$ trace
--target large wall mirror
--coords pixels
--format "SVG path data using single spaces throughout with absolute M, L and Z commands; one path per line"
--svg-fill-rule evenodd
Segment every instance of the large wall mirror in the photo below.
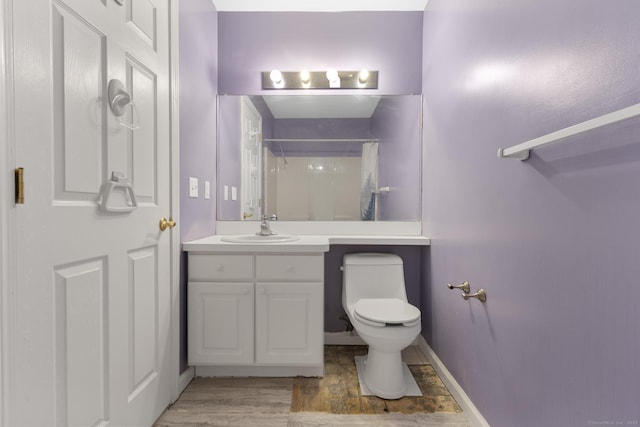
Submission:
M 259 220 L 262 215 L 285 221 L 419 221 L 421 217 L 421 95 L 294 95 L 289 94 L 257 96 L 218 96 L 218 220 Z

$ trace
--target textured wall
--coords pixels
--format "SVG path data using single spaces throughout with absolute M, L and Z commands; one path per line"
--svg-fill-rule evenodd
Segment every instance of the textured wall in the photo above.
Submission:
M 215 225 L 216 175 L 215 171 L 216 153 L 215 145 L 216 130 L 217 60 L 217 13 L 210 0 L 191 0 L 179 2 L 179 60 L 180 144 L 180 237 L 182 242 L 215 234 Z M 183 370 L 186 366 L 186 254 L 184 252 L 181 258 L 181 366 Z M 200 198 L 188 198 L 189 176 L 199 178 Z M 208 201 L 204 199 L 204 183 L 207 179 L 211 185 L 211 197 Z
M 640 102 L 638 41 L 640 37 L 640 3 L 634 0 L 569 0 L 560 2 L 548 0 L 430 0 L 424 15 L 424 223 L 432 242 L 423 284 L 424 336 L 492 426 L 543 426 L 636 425 L 640 420 L 640 383 L 638 373 L 640 272 L 640 118 L 614 125 L 535 151 L 528 162 L 496 158 L 496 150 Z M 488 292 L 487 304 L 462 300 L 457 292 L 446 290 L 445 283 L 466 281 Z
M 379 70 L 379 90 L 367 90 L 367 93 L 404 94 L 421 92 L 421 58 L 422 12 L 345 12 L 335 13 L 307 12 L 219 12 L 220 35 L 219 42 L 219 93 L 234 94 L 261 94 L 261 72 L 276 69 L 287 71 L 307 69 L 312 70 L 324 70 L 330 68 L 357 70 L 364 68 Z
M 218 164 L 219 192 L 220 199 L 218 207 L 218 220 L 239 220 L 241 215 L 241 172 L 242 168 L 241 155 L 241 142 L 242 138 L 241 125 L 241 108 L 242 98 L 234 96 L 220 96 L 219 101 L 219 122 L 218 126 L 219 138 L 221 142 L 218 146 L 219 163 Z M 234 185 L 238 190 L 238 198 L 234 201 L 231 197 L 231 189 Z M 223 189 L 226 184 L 228 188 L 228 200 L 223 200 Z
M 372 133 L 380 140 L 379 147 L 379 176 L 378 181 L 379 187 L 391 187 L 390 192 L 378 194 L 379 220 L 406 221 L 419 221 L 421 204 L 420 194 L 421 162 L 421 127 L 421 96 L 405 96 L 405 97 L 383 98 L 380 102 L 372 118 Z
M 371 120 L 366 118 L 331 118 L 321 119 L 274 119 L 274 137 L 287 139 L 296 138 L 316 139 L 337 138 L 349 138 L 358 139 L 371 138 Z M 269 144 L 275 155 L 280 156 L 280 147 L 285 156 L 343 156 L 362 156 L 362 142 L 307 142 L 295 141 L 293 142 L 278 142 Z

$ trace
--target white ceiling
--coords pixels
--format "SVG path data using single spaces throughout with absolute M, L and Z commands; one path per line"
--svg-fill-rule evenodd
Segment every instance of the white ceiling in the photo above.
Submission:
M 212 0 L 215 6 L 218 11 L 314 11 L 323 12 L 346 11 L 424 11 L 428 0 Z
M 325 95 L 321 96 L 307 95 L 269 95 L 263 97 L 275 119 L 288 118 L 370 118 L 374 111 L 380 99 L 380 96 L 364 95 Z

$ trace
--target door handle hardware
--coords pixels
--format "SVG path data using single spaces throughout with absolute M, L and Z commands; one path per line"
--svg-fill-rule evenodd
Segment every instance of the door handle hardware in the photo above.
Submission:
M 465 293 L 461 294 L 464 300 L 468 300 L 470 298 L 475 298 L 479 300 L 483 303 L 486 302 L 487 298 L 486 291 L 483 289 L 479 289 L 478 291 L 473 294 Z
M 127 213 L 135 210 L 138 206 L 135 190 L 131 183 L 125 178 L 124 173 L 117 171 L 112 171 L 112 176 L 102 188 L 98 202 L 100 209 L 105 212 Z M 123 206 L 114 205 L 111 197 L 116 189 L 123 190 L 124 196 L 128 196 L 129 201 Z
M 462 284 L 458 285 L 447 284 L 447 287 L 452 290 L 454 289 L 458 289 L 462 290 L 465 294 L 469 294 L 470 292 L 470 285 L 468 281 L 464 281 Z
M 170 218 L 169 220 L 168 220 L 164 217 L 160 219 L 159 223 L 159 227 L 161 231 L 165 231 L 168 228 L 173 228 L 178 224 Z
M 137 113 L 137 109 L 130 94 L 126 90 L 124 85 L 120 80 L 114 79 L 109 82 L 108 87 L 109 106 L 113 113 L 116 117 L 120 125 L 133 131 L 139 129 L 139 117 Z M 131 105 L 132 109 L 132 123 L 127 123 L 122 120 L 122 116 L 125 114 L 127 105 Z

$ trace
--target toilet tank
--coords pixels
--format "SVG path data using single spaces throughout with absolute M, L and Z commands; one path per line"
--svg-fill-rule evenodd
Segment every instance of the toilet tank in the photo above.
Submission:
M 343 303 L 350 305 L 363 298 L 396 298 L 407 301 L 404 277 L 403 262 L 401 258 L 394 254 L 363 253 L 345 255 L 343 259 Z

